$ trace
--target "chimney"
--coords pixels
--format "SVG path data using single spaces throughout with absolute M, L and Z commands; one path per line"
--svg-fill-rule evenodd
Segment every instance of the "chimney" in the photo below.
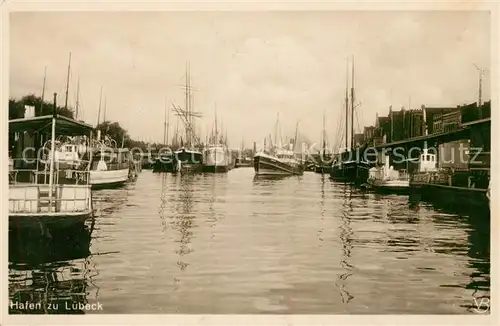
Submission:
M 425 106 L 423 104 L 421 107 L 423 114 L 423 135 L 426 136 L 428 135 L 427 121 L 426 110 Z

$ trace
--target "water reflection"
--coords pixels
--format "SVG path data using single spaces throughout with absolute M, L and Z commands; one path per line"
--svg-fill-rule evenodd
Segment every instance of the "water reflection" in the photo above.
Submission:
M 167 179 L 168 174 L 166 173 L 161 173 L 160 175 L 161 181 L 161 185 L 160 204 L 158 210 L 159 215 L 161 220 L 162 232 L 166 232 L 165 231 L 167 227 L 167 223 L 165 219 L 165 213 L 167 205 L 167 196 L 168 190 L 166 181 Z
M 9 314 L 85 314 L 85 304 L 92 302 L 90 291 L 97 292 L 97 287 L 90 281 L 95 274 L 91 260 L 90 251 L 91 229 L 87 226 L 73 229 L 68 229 L 63 233 L 53 233 L 50 239 L 23 232 L 13 232 L 9 234 Z
M 109 313 L 352 313 L 476 313 L 473 299 L 489 299 L 490 276 L 489 257 L 489 217 L 477 213 L 451 212 L 413 198 L 360 192 L 348 185 L 332 182 L 323 175 L 308 172 L 299 178 L 255 179 L 253 169 L 237 169 L 226 174 L 177 175 L 142 172 L 137 182 L 120 189 L 95 191 L 96 227 L 90 237 L 74 236 L 53 240 L 56 246 L 36 242 L 29 237 L 9 238 L 10 281 L 9 288 L 11 297 L 37 299 L 45 293 L 54 301 L 58 297 L 66 303 L 101 302 Z
M 318 231 L 317 236 L 320 241 L 323 241 L 323 237 L 322 237 L 324 229 L 325 209 L 325 184 L 326 180 L 324 174 L 321 174 L 321 185 L 320 198 L 321 196 L 320 203 L 320 222 L 321 226 L 319 230 Z
M 263 185 L 270 185 L 274 184 L 279 181 L 283 180 L 292 179 L 300 179 L 300 176 L 279 175 L 254 175 L 253 179 L 254 183 L 255 184 L 260 186 Z
M 446 284 L 441 284 L 440 287 L 447 288 L 464 288 L 472 291 L 471 294 L 472 297 L 468 304 L 459 305 L 470 312 L 477 313 L 479 308 L 477 304 L 483 300 L 489 304 L 490 296 L 490 240 L 491 236 L 490 221 L 490 212 L 488 208 L 483 209 L 465 210 L 461 208 L 445 205 L 435 202 L 430 203 L 421 200 L 420 196 L 412 195 L 409 199 L 409 207 L 415 210 L 424 209 L 434 212 L 432 216 L 433 225 L 461 230 L 466 233 L 466 237 L 451 237 L 444 239 L 433 240 L 433 252 L 449 255 L 463 255 L 468 257 L 466 265 L 469 270 L 469 283 L 464 283 L 454 284 L 450 282 Z
M 192 228 L 196 227 L 195 218 L 195 214 L 193 213 L 195 192 L 194 190 L 194 186 L 199 177 L 194 175 L 178 175 L 175 181 L 175 191 L 177 195 L 175 208 L 176 214 L 175 213 L 171 222 L 172 228 L 180 233 L 180 239 L 176 240 L 179 244 L 179 249 L 175 251 L 179 256 L 177 264 L 181 270 L 185 270 L 190 265 L 185 260 L 185 256 L 192 252 L 194 250 L 190 246 L 190 242 L 193 235 Z
M 339 275 L 337 279 L 336 286 L 339 289 L 342 303 L 346 304 L 354 298 L 346 289 L 347 280 L 352 274 L 353 266 L 349 263 L 349 259 L 351 256 L 352 245 L 351 240 L 353 233 L 351 226 L 350 227 L 351 222 L 350 217 L 353 211 L 352 192 L 352 188 L 348 185 L 344 185 L 342 194 L 343 196 L 343 201 L 341 215 L 342 225 L 339 227 L 340 231 L 340 240 L 342 248 L 342 257 L 340 264 L 344 271 L 344 272 Z

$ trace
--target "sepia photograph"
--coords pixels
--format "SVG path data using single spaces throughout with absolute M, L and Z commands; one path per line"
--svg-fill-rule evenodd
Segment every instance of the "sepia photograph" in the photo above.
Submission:
M 8 91 L 3 98 L 8 114 L 4 141 L 8 158 L 8 187 L 5 200 L 6 281 L 8 296 L 3 308 L 7 315 L 143 314 L 150 315 L 490 315 L 491 175 L 491 126 L 494 68 L 492 64 L 494 17 L 489 10 L 284 10 L 57 11 L 10 11 L 8 15 L 8 51 Z

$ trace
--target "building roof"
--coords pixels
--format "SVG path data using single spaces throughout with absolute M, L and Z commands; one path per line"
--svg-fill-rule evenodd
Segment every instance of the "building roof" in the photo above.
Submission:
M 13 119 L 9 121 L 9 132 L 22 132 L 26 131 L 31 132 L 51 132 L 53 115 L 46 115 L 37 117 Z M 58 135 L 72 136 L 83 135 L 88 135 L 93 128 L 91 125 L 60 115 L 55 115 L 55 133 Z

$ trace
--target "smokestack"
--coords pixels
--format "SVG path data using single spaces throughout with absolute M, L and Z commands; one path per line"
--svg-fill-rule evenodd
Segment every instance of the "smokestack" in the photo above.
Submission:
M 56 117 L 57 113 L 57 93 L 54 93 L 53 96 L 53 112 L 52 112 L 54 117 Z
M 428 135 L 427 123 L 426 110 L 425 106 L 423 104 L 421 107 L 423 114 L 423 135 L 426 136 Z

